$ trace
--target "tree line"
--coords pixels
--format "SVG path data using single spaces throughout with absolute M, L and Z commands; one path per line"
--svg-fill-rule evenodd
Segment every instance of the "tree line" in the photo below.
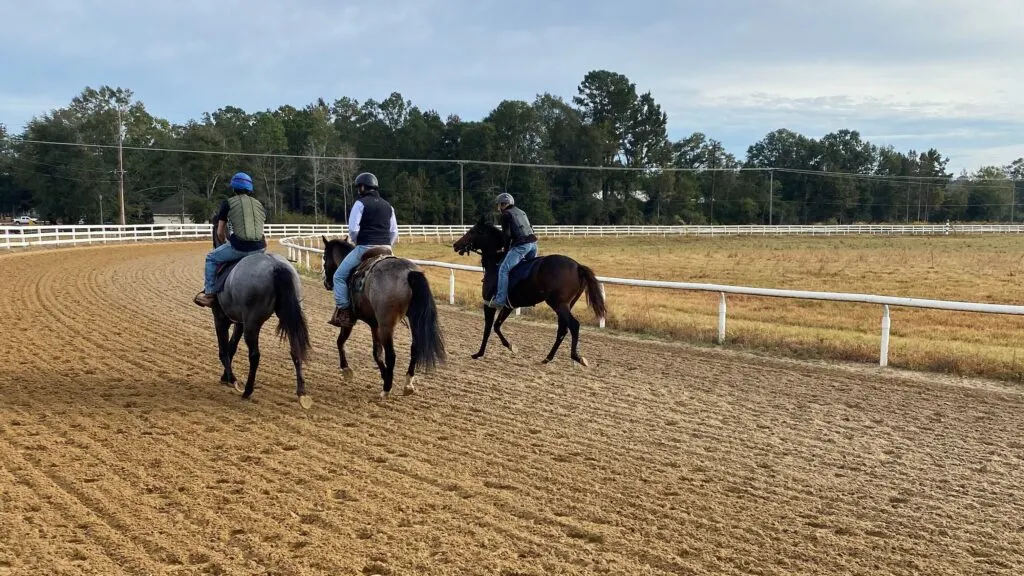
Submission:
M 1024 159 L 953 176 L 946 169 L 949 159 L 935 149 L 901 151 L 865 141 L 856 130 L 843 129 L 815 139 L 784 128 L 772 131 L 748 148 L 742 161 L 724 150 L 720 142 L 698 131 L 675 142 L 667 136 L 667 116 L 650 92 L 641 93 L 626 76 L 601 69 L 586 74 L 571 101 L 545 92 L 531 101 L 503 100 L 482 120 L 470 121 L 417 107 L 396 91 L 382 101 L 347 98 L 252 112 L 229 105 L 180 125 L 151 114 L 128 88 L 87 87 L 66 106 L 32 118 L 21 133 L 13 136 L 0 124 L 0 215 L 34 211 L 51 222 L 118 222 L 119 177 L 123 175 L 127 222 L 150 223 L 153 213 L 186 213 L 197 221 L 207 220 L 226 190 L 232 173 L 243 169 L 253 176 L 272 222 L 343 222 L 353 199 L 352 180 L 360 170 L 374 171 L 403 224 L 456 224 L 489 212 L 496 193 L 509 191 L 537 224 L 779 224 L 924 221 L 1008 221 L 1018 219 L 1018 179 L 1024 177 Z

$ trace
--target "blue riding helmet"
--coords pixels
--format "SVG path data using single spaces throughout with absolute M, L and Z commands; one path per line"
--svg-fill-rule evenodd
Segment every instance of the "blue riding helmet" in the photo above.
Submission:
M 243 172 L 237 172 L 232 178 L 230 183 L 232 189 L 249 191 L 253 191 L 253 185 L 251 177 L 247 174 Z

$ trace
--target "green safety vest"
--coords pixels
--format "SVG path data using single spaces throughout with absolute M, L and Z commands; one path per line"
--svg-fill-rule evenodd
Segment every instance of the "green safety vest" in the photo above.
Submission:
M 261 203 L 253 197 L 247 194 L 238 194 L 228 198 L 229 207 L 228 220 L 232 227 L 234 234 L 239 240 L 257 242 L 264 238 L 263 229 L 266 218 L 265 210 Z

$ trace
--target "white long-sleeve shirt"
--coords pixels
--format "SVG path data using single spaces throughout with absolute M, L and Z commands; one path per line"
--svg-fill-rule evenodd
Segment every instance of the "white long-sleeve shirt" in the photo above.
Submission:
M 358 233 L 360 228 L 361 219 L 363 212 L 363 204 L 361 200 L 356 200 L 353 205 L 349 215 L 348 229 L 350 241 L 354 244 L 357 242 Z M 390 219 L 390 244 L 394 245 L 398 241 L 399 234 L 397 221 L 394 209 L 392 208 Z

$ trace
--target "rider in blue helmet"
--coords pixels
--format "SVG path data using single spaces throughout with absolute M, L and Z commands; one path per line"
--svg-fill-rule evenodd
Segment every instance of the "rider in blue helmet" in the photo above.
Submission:
M 211 306 L 214 300 L 215 276 L 218 265 L 238 260 L 252 253 L 265 251 L 266 245 L 263 229 L 266 218 L 265 208 L 252 194 L 253 186 L 251 177 L 243 172 L 238 172 L 232 177 L 230 185 L 235 195 L 223 200 L 215 217 L 217 225 L 217 236 L 222 244 L 207 254 L 205 262 L 205 272 L 204 291 L 195 296 L 195 303 L 201 306 Z M 227 224 L 231 224 L 232 232 L 228 238 Z

